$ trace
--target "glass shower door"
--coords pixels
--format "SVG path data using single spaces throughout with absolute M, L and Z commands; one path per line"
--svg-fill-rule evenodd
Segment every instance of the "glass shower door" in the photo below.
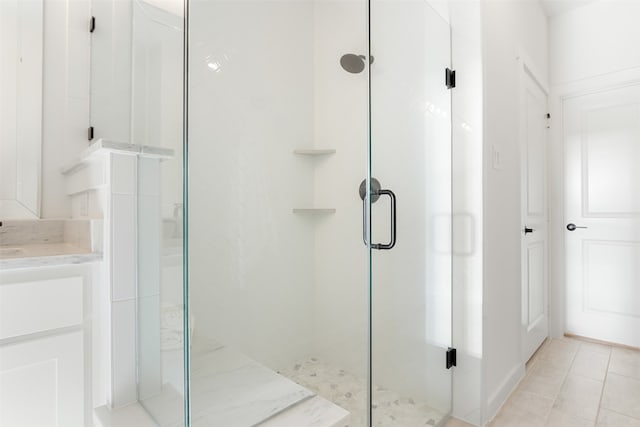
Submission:
M 439 425 L 444 422 L 451 410 L 451 371 L 446 368 L 446 353 L 451 341 L 451 99 L 445 80 L 445 70 L 451 67 L 450 25 L 423 0 L 382 1 L 370 0 L 370 49 L 374 60 L 370 68 L 371 146 L 370 150 L 372 186 L 375 191 L 375 178 L 386 192 L 371 198 L 371 294 L 372 426 L 395 426 Z

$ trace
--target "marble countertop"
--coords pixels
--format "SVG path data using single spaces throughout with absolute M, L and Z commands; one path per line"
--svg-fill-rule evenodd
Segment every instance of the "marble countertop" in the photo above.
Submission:
M 47 244 L 15 245 L 7 246 L 0 246 L 0 270 L 41 267 L 57 265 L 74 264 L 102 261 L 102 253 L 93 253 L 84 248 L 79 247 L 68 243 L 49 243 Z

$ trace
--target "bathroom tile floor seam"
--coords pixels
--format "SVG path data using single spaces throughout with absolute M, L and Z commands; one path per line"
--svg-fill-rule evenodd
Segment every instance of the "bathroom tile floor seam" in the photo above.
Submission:
M 536 426 L 545 427 L 640 427 L 640 351 L 582 340 L 574 338 L 548 339 L 527 364 L 525 376 L 489 425 L 491 427 Z

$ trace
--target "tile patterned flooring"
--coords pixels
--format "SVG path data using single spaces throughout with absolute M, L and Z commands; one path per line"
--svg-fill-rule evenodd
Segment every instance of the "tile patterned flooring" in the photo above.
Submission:
M 640 427 L 640 351 L 564 337 L 560 339 L 548 339 L 527 364 L 525 376 L 488 427 Z M 309 370 L 301 368 L 301 372 L 287 372 L 293 379 L 312 387 L 314 382 L 303 373 Z M 414 420 L 400 418 L 397 425 L 408 426 L 424 425 L 424 418 L 418 423 Z M 444 427 L 474 427 L 456 419 L 450 419 Z M 347 400 L 338 403 L 358 415 L 358 409 L 349 407 Z M 314 390 L 338 401 L 328 390 Z M 357 415 L 351 424 L 358 425 L 359 420 Z M 428 417 L 427 425 L 436 421 Z
M 346 427 L 364 427 L 366 423 L 366 381 L 362 378 L 336 366 L 313 357 L 310 357 L 279 373 L 350 412 L 350 421 Z M 436 426 L 440 424 L 446 415 L 413 398 L 401 395 L 389 389 L 374 385 L 373 396 L 373 427 L 399 427 Z
M 547 340 L 527 365 L 526 376 L 511 395 L 489 426 L 494 427 L 514 427 L 518 426 L 549 427 L 640 427 L 640 351 L 594 343 L 566 337 L 564 338 Z M 451 426 L 464 426 L 464 424 L 451 424 Z

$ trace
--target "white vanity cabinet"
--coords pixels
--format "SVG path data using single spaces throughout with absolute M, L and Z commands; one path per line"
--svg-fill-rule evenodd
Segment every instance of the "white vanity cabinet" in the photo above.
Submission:
M 0 426 L 25 427 L 65 426 L 70 427 L 87 425 L 91 393 L 90 342 L 89 312 L 91 266 L 87 264 L 0 271 Z

